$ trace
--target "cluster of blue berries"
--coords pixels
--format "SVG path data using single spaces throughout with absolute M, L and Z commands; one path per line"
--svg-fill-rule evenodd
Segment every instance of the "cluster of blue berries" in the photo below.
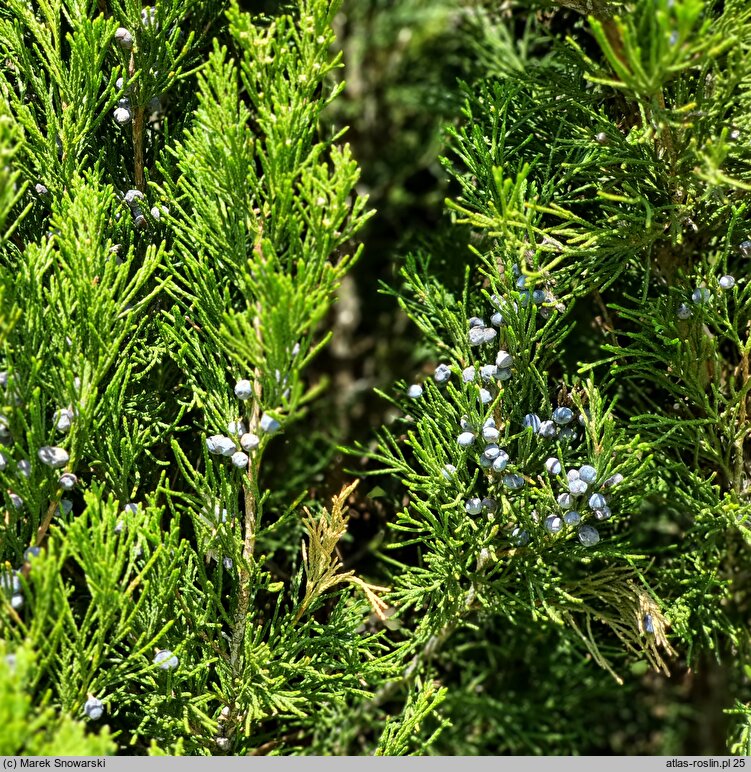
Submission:
M 705 286 L 699 286 L 692 291 L 691 298 L 691 302 L 696 306 L 707 305 L 712 300 L 712 294 L 709 288 Z M 736 278 L 728 273 L 719 278 L 717 282 L 720 290 L 727 292 L 733 289 L 736 285 Z M 676 315 L 678 319 L 684 321 L 690 319 L 693 315 L 692 307 L 686 302 L 681 302 L 676 311 Z M 744 257 L 751 257 L 751 241 L 746 240 L 739 245 L 739 249 Z
M 560 460 L 551 457 L 544 464 L 548 473 L 560 479 L 565 488 L 556 498 L 562 514 L 548 514 L 542 524 L 548 533 L 555 534 L 567 528 L 575 528 L 580 543 L 588 548 L 596 545 L 601 538 L 597 528 L 586 520 L 604 521 L 611 517 L 608 498 L 604 491 L 622 481 L 622 475 L 615 474 L 597 486 L 597 472 L 594 466 L 585 463 L 577 469 L 571 469 L 562 477 L 563 468 Z M 499 484 L 510 493 L 521 491 L 526 483 L 524 476 L 513 469 L 513 464 L 507 451 L 498 444 L 501 436 L 494 417 L 488 417 L 480 426 L 474 425 L 466 415 L 460 419 L 456 444 L 462 451 L 471 448 L 481 439 L 482 444 L 476 463 L 487 472 L 491 491 Z M 514 357 L 503 349 L 499 349 L 492 362 L 471 364 L 460 372 L 464 384 L 477 383 L 479 400 L 482 405 L 491 403 L 501 387 L 500 383 L 513 377 Z M 521 426 L 542 439 L 571 443 L 579 437 L 577 423 L 585 425 L 587 412 L 576 417 L 574 411 L 566 405 L 559 405 L 546 420 L 533 413 L 524 415 Z M 495 342 L 500 327 L 504 324 L 503 313 L 507 302 L 494 294 L 491 299 L 494 309 L 488 326 L 481 317 L 468 318 L 468 342 L 471 347 L 480 347 Z M 537 289 L 530 292 L 526 287 L 526 276 L 520 276 L 516 268 L 516 287 L 520 292 L 520 304 L 524 306 L 531 302 L 541 306 L 549 315 L 554 298 L 546 291 Z M 469 497 L 464 503 L 464 512 L 473 516 L 484 514 L 491 516 L 498 510 L 498 503 L 492 495 Z M 439 363 L 432 376 L 438 385 L 446 384 L 453 375 L 452 367 L 445 363 Z M 524 546 L 530 542 L 530 533 L 520 526 L 511 531 L 511 542 L 516 546 Z M 455 477 L 458 468 L 449 462 L 442 470 L 443 479 L 450 481 Z M 407 396 L 415 400 L 423 395 L 423 387 L 418 383 L 407 388 Z M 533 519 L 539 522 L 540 517 L 533 511 Z M 514 311 L 518 310 L 517 304 L 512 302 Z
M 125 89 L 124 96 L 119 99 L 113 114 L 114 121 L 120 126 L 127 126 L 133 120 L 133 110 L 129 96 L 130 88 Z M 120 26 L 115 32 L 114 37 L 115 44 L 124 51 L 131 51 L 134 43 L 133 35 L 129 30 Z M 156 18 L 156 8 L 152 7 L 143 9 L 141 19 L 144 26 L 151 26 L 155 24 Z M 148 108 L 151 113 L 161 112 L 161 100 L 155 96 L 149 103 Z M 126 84 L 122 77 L 117 79 L 116 86 L 120 92 Z
M 562 465 L 558 458 L 552 457 L 547 459 L 545 465 L 547 472 L 557 478 L 563 490 L 557 497 L 557 504 L 565 514 L 561 517 L 557 515 L 549 515 L 544 522 L 545 529 L 551 533 L 556 533 L 565 526 L 578 527 L 577 533 L 580 541 L 584 546 L 594 546 L 599 542 L 600 536 L 596 527 L 586 523 L 581 525 L 583 518 L 592 516 L 599 521 L 608 520 L 612 515 L 607 494 L 601 492 L 623 482 L 623 476 L 617 473 L 603 481 L 599 487 L 601 491 L 596 491 L 598 474 L 594 466 L 585 464 L 576 469 L 568 469 L 564 478 Z M 585 499 L 588 512 L 581 506 Z
M 558 439 L 564 441 L 571 441 L 576 439 L 578 435 L 575 426 L 571 425 L 574 418 L 574 413 L 569 407 L 561 406 L 553 411 L 550 419 L 542 420 L 538 414 L 526 414 L 522 421 L 522 426 L 527 429 L 531 429 L 533 433 L 545 439 Z M 582 414 L 579 418 L 579 423 L 583 424 L 586 418 Z
M 118 101 L 118 104 L 114 111 L 113 116 L 116 123 L 122 127 L 130 123 L 132 119 L 132 112 L 130 100 L 126 95 Z M 114 35 L 114 39 L 117 45 L 122 49 L 128 51 L 132 49 L 133 45 L 133 35 L 125 28 L 121 27 L 116 30 Z M 118 89 L 122 89 L 124 84 L 123 79 L 119 78 L 116 84 Z
M 513 357 L 507 352 L 499 349 L 495 358 L 495 362 L 477 365 L 471 365 L 465 368 L 461 372 L 462 381 L 466 384 L 476 383 L 478 387 L 478 396 L 481 403 L 486 404 L 492 402 L 497 393 L 498 383 L 512 378 Z M 482 342 L 491 342 L 497 333 L 495 329 L 482 326 L 483 320 L 473 316 L 469 321 L 469 328 L 470 342 L 473 338 L 473 332 L 478 331 L 483 338 Z M 443 362 L 436 366 L 433 377 L 438 385 L 444 385 L 449 381 L 452 375 L 452 368 Z M 407 396 L 414 399 L 421 397 L 423 393 L 423 387 L 418 384 L 413 384 L 407 388 Z
M 70 463 L 70 457 L 68 451 L 58 446 L 42 446 L 36 454 L 41 463 L 53 469 L 62 469 Z M 55 411 L 53 418 L 53 422 L 57 431 L 63 434 L 68 432 L 77 414 L 72 405 Z M 6 415 L 0 415 L 0 446 L 10 447 L 14 445 L 10 430 L 10 423 Z M 63 471 L 57 481 L 63 490 L 72 490 L 78 482 L 76 475 L 70 471 Z M 29 479 L 32 469 L 31 463 L 28 459 L 22 458 L 14 462 L 17 476 Z M 11 490 L 7 492 L 14 508 L 19 509 L 23 507 L 25 501 L 17 494 Z M 0 472 L 5 471 L 11 462 L 11 458 L 0 450 Z M 5 370 L 0 375 L 0 386 L 5 390 L 8 397 L 8 374 Z M 80 379 L 76 378 L 74 384 L 76 389 L 80 391 Z M 15 399 L 17 405 L 20 399 Z
M 130 189 L 124 194 L 123 199 L 130 209 L 134 223 L 137 228 L 142 228 L 146 226 L 146 220 L 141 207 L 141 202 L 144 198 L 144 194 L 140 191 L 136 189 Z M 163 215 L 169 214 L 169 209 L 164 206 L 154 206 L 150 208 L 150 213 L 153 220 L 159 221 Z
M 598 529 L 588 523 L 582 523 L 583 517 L 574 507 L 578 499 L 590 493 L 587 502 L 590 513 L 596 520 L 607 520 L 611 515 L 607 497 L 602 493 L 594 490 L 597 479 L 596 469 L 587 463 L 576 469 L 571 469 L 565 475 L 565 489 L 557 498 L 557 503 L 565 515 L 551 514 L 546 517 L 543 524 L 546 530 L 553 535 L 561 531 L 567 526 L 575 529 L 582 545 L 589 547 L 596 545 L 600 539 Z M 478 434 L 464 416 L 460 423 L 462 431 L 457 438 L 457 444 L 464 449 L 472 446 L 480 433 L 485 444 L 478 460 L 479 466 L 487 470 L 491 477 L 491 486 L 498 480 L 509 492 L 520 491 L 525 485 L 524 476 L 507 471 L 510 460 L 508 453 L 498 445 L 500 434 L 492 417 L 485 421 Z M 544 421 L 536 414 L 527 414 L 522 421 L 523 427 L 544 438 L 574 439 L 577 431 L 570 425 L 574 419 L 574 412 L 565 405 L 554 409 L 550 420 Z M 469 515 L 492 514 L 497 510 L 497 502 L 491 497 L 484 498 L 472 497 L 465 502 L 465 510 Z M 511 543 L 520 548 L 530 542 L 530 533 L 525 529 L 516 526 L 511 533 Z M 552 457 L 547 459 L 545 467 L 549 474 L 559 477 L 564 469 L 559 459 Z M 601 489 L 609 488 L 621 482 L 623 478 L 619 473 L 603 481 Z M 449 464 L 444 467 L 443 475 L 449 481 L 456 473 L 456 467 Z M 578 417 L 581 424 L 586 420 L 583 414 Z M 533 512 L 533 519 L 539 520 L 537 514 Z
M 520 305 L 525 308 L 530 302 L 539 307 L 539 314 L 546 319 L 550 317 L 555 299 L 549 290 L 535 289 L 531 291 L 527 288 L 527 277 L 521 274 L 519 266 L 515 264 L 513 271 L 515 278 L 515 285 L 519 295 L 519 302 L 505 299 L 494 294 L 490 298 L 492 309 L 489 326 L 483 318 L 475 316 L 468 318 L 468 342 L 471 348 L 479 348 L 495 342 L 500 328 L 504 325 L 504 315 L 512 311 L 517 314 Z M 465 384 L 477 383 L 478 387 L 478 396 L 481 404 L 489 404 L 497 396 L 498 384 L 512 378 L 513 357 L 506 351 L 502 349 L 497 352 L 494 361 L 472 364 L 460 371 L 462 380 Z M 436 367 L 433 377 L 438 385 L 443 385 L 450 380 L 452 373 L 451 367 L 443 362 Z M 406 391 L 407 396 L 413 399 L 419 399 L 423 394 L 423 387 L 419 384 L 411 384 Z
M 129 206 L 133 219 L 134 223 L 137 228 L 143 228 L 146 224 L 146 219 L 143 214 L 140 203 L 144 198 L 144 194 L 140 191 L 136 189 L 129 189 L 124 196 L 125 203 Z
M 6 569 L 0 575 L 0 590 L 6 597 L 10 599 L 10 605 L 14 610 L 18 610 L 22 608 L 24 603 L 23 590 L 21 580 L 21 569 L 14 570 Z M 40 547 L 32 546 L 26 549 L 24 553 L 24 562 L 29 563 L 40 555 Z
M 238 419 L 229 422 L 227 429 L 227 435 L 214 435 L 206 438 L 206 445 L 209 453 L 230 458 L 233 466 L 242 469 L 247 468 L 249 461 L 248 453 L 255 451 L 259 447 L 261 440 L 258 435 L 252 432 L 248 432 L 243 421 Z M 264 412 L 259 423 L 260 431 L 267 435 L 273 435 L 281 429 L 281 422 Z M 247 400 L 253 395 L 252 383 L 246 379 L 237 380 L 234 391 L 237 398 L 243 401 Z
M 504 474 L 510 460 L 508 453 L 498 445 L 500 434 L 493 416 L 486 419 L 479 431 L 469 421 L 466 415 L 460 421 L 461 432 L 457 438 L 457 445 L 461 448 L 468 448 L 474 445 L 478 436 L 482 436 L 485 446 L 476 461 L 481 468 L 488 470 L 491 475 L 503 475 L 500 479 L 502 483 L 508 490 L 515 491 L 521 489 L 524 485 L 524 478 L 520 475 L 508 472 Z M 472 514 L 479 514 L 479 512 L 472 512 Z M 444 472 L 448 471 L 445 467 Z

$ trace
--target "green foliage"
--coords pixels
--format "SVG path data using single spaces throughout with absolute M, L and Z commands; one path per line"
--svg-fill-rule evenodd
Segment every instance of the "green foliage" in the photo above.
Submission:
M 21 647 L 10 656 L 3 651 L 0 660 L 0 692 L 3 696 L 0 717 L 4 731 L 0 735 L 0 748 L 4 756 L 30 755 L 35 756 L 96 756 L 113 755 L 115 745 L 106 727 L 98 734 L 87 733 L 85 723 L 65 713 L 59 713 L 44 700 L 40 701 L 33 699 L 27 688 L 27 677 L 34 672 L 34 655 L 27 647 Z
M 5 753 L 199 755 L 749 753 L 749 592 L 751 529 L 749 438 L 751 102 L 751 12 L 743 1 L 654 0 L 497 4 L 474 0 L 298 0 L 286 4 L 161 0 L 152 8 L 131 0 L 9 0 L 0 10 L 0 554 L 0 695 Z M 715 728 L 708 742 L 694 729 L 708 714 Z M 93 719 L 84 706 L 95 697 L 103 715 Z M 378 476 L 370 491 L 356 477 Z
M 3 323 L 5 379 L 3 487 L 7 490 L 2 556 L 22 571 L 5 571 L 3 638 L 37 653 L 29 686 L 62 711 L 79 711 L 90 693 L 101 699 L 121 748 L 180 753 L 246 752 L 276 737 L 309 733 L 320 712 L 362 697 L 394 670 L 377 635 L 359 635 L 365 608 L 382 609 L 377 587 L 343 568 L 333 553 L 346 531 L 346 517 L 322 543 L 311 524 L 307 549 L 296 544 L 287 581 L 275 580 L 262 550 L 282 533 L 297 533 L 304 478 L 274 493 L 285 512 L 264 513 L 270 493 L 259 478 L 273 430 L 264 421 L 273 416 L 289 433 L 321 386 L 304 382 L 302 372 L 329 340 L 319 329 L 344 275 L 359 255 L 351 240 L 368 217 L 364 198 L 353 193 L 360 172 L 348 147 L 319 129 L 320 114 L 342 89 L 329 83 L 340 58 L 329 54 L 335 5 L 317 0 L 300 4 L 295 15 L 253 21 L 236 7 L 229 10 L 228 40 L 239 54 L 238 65 L 217 42 L 198 75 L 195 111 L 178 117 L 187 126 L 179 141 L 167 135 L 166 105 L 149 106 L 153 98 L 178 89 L 211 13 L 209 4 L 165 4 L 152 15 L 132 2 L 117 6 L 115 18 L 134 31 L 132 47 L 113 44 L 114 22 L 77 4 L 40 7 L 39 14 L 13 5 L 3 18 L 0 43 L 8 56 L 34 38 L 2 80 L 9 118 L 2 123 L 5 176 L 2 219 L 27 217 L 21 239 L 4 228 L 4 269 L 13 275 L 13 293 L 24 300 Z M 223 433 L 232 419 L 262 437 L 244 471 L 215 462 L 197 435 L 203 428 Z M 91 160 L 106 114 L 126 92 L 132 127 L 132 154 L 114 134 L 97 164 Z M 325 581 L 311 581 L 312 563 L 306 563 L 307 593 L 300 558 L 329 555 Z M 238 403 L 232 391 L 235 380 L 248 377 L 253 381 L 251 400 Z M 23 192 L 40 176 L 51 185 L 35 187 L 37 198 L 20 211 Z M 62 461 L 50 469 L 40 448 L 55 446 Z M 63 498 L 62 474 L 73 475 L 71 498 Z M 106 61 L 112 67 L 103 81 L 93 76 Z M 61 10 L 70 29 L 62 46 Z M 340 497 L 331 512 L 339 518 L 345 505 Z M 30 543 L 42 548 L 37 556 L 23 550 Z M 75 94 L 83 109 L 67 110 Z
M 738 727 L 737 738 L 730 748 L 731 753 L 741 756 L 748 756 L 751 752 L 751 711 L 747 705 L 738 704 L 735 709 L 731 712 L 742 717 Z
M 438 241 L 428 253 L 407 256 L 399 291 L 388 288 L 452 375 L 444 386 L 427 379 L 422 397 L 409 400 L 403 380 L 391 400 L 400 417 L 381 433 L 378 448 L 358 448 L 388 473 L 400 478 L 407 494 L 390 533 L 396 606 L 414 658 L 403 674 L 406 684 L 420 674 L 448 675 L 448 712 L 464 721 L 441 737 L 459 743 L 488 715 L 504 715 L 502 751 L 550 752 L 557 737 L 551 727 L 531 739 L 526 726 L 540 715 L 528 702 L 511 714 L 493 703 L 498 687 L 473 694 L 468 677 L 450 676 L 452 663 L 464 672 L 474 644 L 498 655 L 508 669 L 531 667 L 505 638 L 486 644 L 484 625 L 529 632 L 542 622 L 555 632 L 555 647 L 586 653 L 629 691 L 634 687 L 628 664 L 636 658 L 669 675 L 678 656 L 700 668 L 708 651 L 724 665 L 735 694 L 747 694 L 747 577 L 748 291 L 743 259 L 748 256 L 746 207 L 747 141 L 737 141 L 747 123 L 748 83 L 734 73 L 750 31 L 746 9 L 729 3 L 721 12 L 699 2 L 644 3 L 622 14 L 617 8 L 595 8 L 585 27 L 600 47 L 596 51 L 577 25 L 556 41 L 553 55 L 534 50 L 550 29 L 530 16 L 521 42 L 502 19 L 482 33 L 476 47 L 487 62 L 491 52 L 508 64 L 488 65 L 492 75 L 464 84 L 463 120 L 449 128 L 445 166 L 458 183 L 459 194 L 446 201 L 455 226 L 471 228 L 468 268 L 454 258 L 455 271 L 466 276 L 462 296 L 441 266 L 451 261 Z M 563 474 L 585 462 L 596 468 L 596 483 L 574 506 L 601 537 L 593 547 L 580 543 L 574 526 L 550 534 L 543 523 L 565 513 L 556 498 L 569 482 L 545 470 L 549 457 L 558 458 Z M 547 419 L 556 405 L 568 405 L 582 424 L 547 441 L 523 427 L 522 418 L 534 412 Z M 491 418 L 509 462 L 497 475 L 481 462 L 483 425 Z M 585 499 L 615 472 L 625 477 L 608 498 L 612 514 L 597 523 Z M 469 346 L 468 317 L 487 318 L 500 311 L 491 346 Z M 508 380 L 480 379 L 480 365 L 493 363 L 498 348 L 514 357 Z M 471 497 L 492 499 L 480 514 L 467 515 Z M 476 441 L 465 449 L 456 444 L 460 431 L 472 431 Z M 727 272 L 737 277 L 734 289 L 722 288 L 718 278 Z M 564 684 L 568 675 L 553 666 L 546 676 Z M 565 741 L 575 753 L 581 736 L 573 732 Z M 587 691 L 578 686 L 576 702 L 585 705 Z M 681 301 L 691 310 L 689 319 L 678 316 Z M 461 374 L 470 365 L 477 369 L 468 382 Z M 467 653 L 453 656 L 458 638 Z

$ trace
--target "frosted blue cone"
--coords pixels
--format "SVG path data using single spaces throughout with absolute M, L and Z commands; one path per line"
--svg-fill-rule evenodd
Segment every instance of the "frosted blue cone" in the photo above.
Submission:
M 692 293 L 691 300 L 696 304 L 702 304 L 706 303 L 710 301 L 712 296 L 708 288 L 696 288 Z
M 455 466 L 451 464 L 446 464 L 441 471 L 441 473 L 445 480 L 450 481 L 454 476 L 457 470 Z
M 84 712 L 89 719 L 96 721 L 100 719 L 103 714 L 104 708 L 103 704 L 98 698 L 90 697 L 84 705 Z
M 78 478 L 71 472 L 65 472 L 65 474 L 61 474 L 59 480 L 57 481 L 59 486 L 65 491 L 69 491 L 76 487 L 76 483 L 78 482 Z
M 445 383 L 450 379 L 451 375 L 451 370 L 449 366 L 442 363 L 437 366 L 434 373 L 434 378 L 437 383 L 441 384 Z
M 565 425 L 571 422 L 574 416 L 573 411 L 567 407 L 560 407 L 553 411 L 552 418 L 554 422 L 560 425 Z
M 513 363 L 513 358 L 507 351 L 503 350 L 499 350 L 496 357 L 496 364 L 497 368 L 502 369 L 510 369 Z
M 237 468 L 245 469 L 248 466 L 249 458 L 247 454 L 241 451 L 236 451 L 231 457 L 231 463 Z
M 231 456 L 236 450 L 235 442 L 231 439 L 222 435 L 215 435 L 206 439 L 206 445 L 209 453 L 216 455 Z
M 254 450 L 259 446 L 260 442 L 260 438 L 256 434 L 252 433 L 244 433 L 240 438 L 240 444 L 243 449 L 247 452 Z
M 583 525 L 578 529 L 578 537 L 583 546 L 590 547 L 596 545 L 600 539 L 599 532 L 593 526 Z
M 484 328 L 480 327 L 472 327 L 469 331 L 468 338 L 471 346 L 479 346 L 485 343 Z
M 42 463 L 53 468 L 60 468 L 66 465 L 69 460 L 69 455 L 67 451 L 60 447 L 44 446 L 38 450 L 38 457 Z
M 144 199 L 144 194 L 140 190 L 134 189 L 130 189 L 125 193 L 124 197 L 124 201 L 130 206 L 135 206 L 140 201 Z
M 457 437 L 457 442 L 460 447 L 469 447 L 474 443 L 475 439 L 475 435 L 470 432 L 463 432 Z
M 229 422 L 227 429 L 228 435 L 233 438 L 241 436 L 246 433 L 246 428 L 243 421 L 239 420 Z
M 504 486 L 512 490 L 518 490 L 524 486 L 524 479 L 520 475 L 514 474 L 508 474 L 503 477 L 502 481 Z
M 488 442 L 495 442 L 499 439 L 500 433 L 495 427 L 491 426 L 487 426 L 483 428 L 482 433 L 483 439 Z
M 268 434 L 273 434 L 279 431 L 281 427 L 280 422 L 267 414 L 265 413 L 261 416 L 260 426 L 261 430 Z
M 586 493 L 588 488 L 587 484 L 583 480 L 578 479 L 572 480 L 569 484 L 569 492 L 573 495 L 582 495 Z
M 130 32 L 126 28 L 120 27 L 114 32 L 114 40 L 119 47 L 125 50 L 130 50 L 133 45 L 133 38 Z
M 616 473 L 604 481 L 602 485 L 607 488 L 612 487 L 621 483 L 624 479 L 623 475 L 619 473 Z
M 252 394 L 252 385 L 250 381 L 246 379 L 242 379 L 237 381 L 234 390 L 235 394 L 239 399 L 244 400 L 249 399 Z
M 505 470 L 507 466 L 509 460 L 509 456 L 505 451 L 501 451 L 499 455 L 493 460 L 492 467 L 495 472 L 501 472 Z
M 481 513 L 482 509 L 482 503 L 481 499 L 477 498 L 471 498 L 465 502 L 465 510 L 468 514 L 472 515 L 476 515 Z
M 132 119 L 132 115 L 129 109 L 122 107 L 117 107 L 113 112 L 113 117 L 116 123 L 121 126 L 127 125 Z
M 159 665 L 162 670 L 175 669 L 179 663 L 177 656 L 175 656 L 171 650 L 161 650 L 156 653 L 152 663 Z
M 551 439 L 555 438 L 558 432 L 557 427 L 553 421 L 547 420 L 541 422 L 538 432 L 540 436 L 546 439 Z
M 485 447 L 483 454 L 485 457 L 492 461 L 499 457 L 501 451 L 498 445 L 493 442 Z
M 29 562 L 41 554 L 41 549 L 36 546 L 29 546 L 24 552 L 24 561 Z
M 481 367 L 480 372 L 482 380 L 486 382 L 490 381 L 495 378 L 498 370 L 497 366 L 493 364 L 486 364 Z

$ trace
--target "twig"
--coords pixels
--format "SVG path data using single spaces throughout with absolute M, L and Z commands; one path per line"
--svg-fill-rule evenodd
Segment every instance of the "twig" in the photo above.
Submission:
M 134 113 L 132 135 L 134 154 L 134 176 L 136 188 L 144 193 L 145 186 L 144 165 L 144 126 L 145 108 L 140 104 L 136 108 Z M 135 58 L 134 53 L 131 53 L 128 70 L 129 79 L 132 78 L 135 72 Z
M 46 536 L 49 527 L 59 504 L 59 493 L 50 504 L 43 520 L 38 529 L 36 539 L 36 545 L 41 547 Z
M 138 106 L 135 110 L 133 121 L 133 132 L 134 164 L 135 184 L 137 189 L 143 192 L 145 188 L 144 163 L 144 130 L 143 132 L 145 109 L 143 106 Z
M 245 633 L 246 619 L 250 601 L 250 572 L 248 566 L 253 557 L 257 528 L 257 506 L 258 492 L 257 483 L 259 467 L 259 459 L 252 456 L 248 466 L 247 478 L 244 488 L 244 501 L 245 509 L 243 557 L 239 570 L 239 600 L 232 634 L 230 652 L 230 664 L 233 670 L 237 669 Z M 260 373 L 256 370 L 254 374 L 254 385 L 255 397 L 249 420 L 249 432 L 257 432 L 260 421 Z
M 736 494 L 740 494 L 742 487 L 744 452 L 745 437 L 748 431 L 746 427 L 747 415 L 747 408 L 746 404 L 748 396 L 742 386 L 742 397 L 739 408 L 738 425 L 738 433 L 735 443 L 735 465 L 733 485 Z M 748 349 L 744 349 L 739 367 L 741 372 L 741 381 L 744 387 L 749 381 L 749 354 Z
M 299 730 L 262 744 L 248 753 L 249 756 L 259 756 L 264 755 L 267 751 L 271 750 L 281 744 L 294 739 L 302 739 L 304 736 L 304 730 Z
M 238 602 L 230 642 L 230 654 L 229 661 L 235 680 L 241 677 L 240 664 L 246 630 L 251 591 L 251 572 L 248 567 L 253 559 L 259 514 L 258 509 L 258 475 L 260 464 L 260 454 L 252 454 L 248 466 L 247 476 L 244 486 L 244 502 L 245 508 L 243 558 L 238 569 L 239 593 Z M 260 423 L 261 388 L 260 371 L 256 368 L 253 374 L 254 397 L 249 417 L 249 433 L 258 431 Z M 238 711 L 237 703 L 233 700 L 225 728 L 227 738 L 231 740 L 236 727 Z M 258 307 L 254 321 L 254 327 L 260 343 L 261 340 L 260 317 L 260 309 Z M 253 251 L 259 258 L 263 259 L 261 248 L 261 232 L 259 232 Z

